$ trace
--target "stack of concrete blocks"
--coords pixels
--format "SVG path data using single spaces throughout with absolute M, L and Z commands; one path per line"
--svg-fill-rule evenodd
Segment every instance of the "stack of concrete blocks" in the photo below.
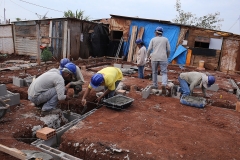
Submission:
M 20 103 L 20 94 L 18 93 L 13 93 L 9 91 L 7 91 L 6 86 L 5 84 L 0 84 L 0 99 L 4 101 L 6 101 L 4 102 L 10 106 L 16 105 Z
M 41 138 L 39 139 L 47 140 L 51 138 L 56 135 L 56 130 L 48 127 L 45 127 L 41 129 L 36 132 L 36 137 Z
M 142 98 L 147 99 L 151 91 L 152 87 L 150 86 L 148 86 L 144 88 L 142 92 Z
M 21 87 L 28 86 L 26 87 L 30 86 L 31 82 L 32 84 L 33 77 L 31 76 L 32 77 L 27 77 L 23 79 L 18 77 L 13 77 L 13 84 L 16 86 Z
M 75 114 L 77 113 L 71 113 L 70 111 L 70 114 L 66 112 L 63 112 L 64 115 L 68 120 L 70 122 L 61 127 L 57 129 L 56 130 L 56 135 L 55 135 L 51 138 L 47 140 L 43 140 L 39 139 L 30 144 L 40 149 L 44 152 L 50 154 L 54 159 L 71 160 L 75 160 L 79 159 L 75 157 L 65 153 L 52 147 L 55 147 L 60 144 L 61 140 L 61 137 L 64 133 L 65 132 L 78 123 L 82 120 L 94 113 L 97 109 L 94 109 L 88 112 L 83 115 Z

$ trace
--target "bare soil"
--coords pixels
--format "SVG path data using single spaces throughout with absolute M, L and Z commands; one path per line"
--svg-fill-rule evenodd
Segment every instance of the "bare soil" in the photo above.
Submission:
M 121 111 L 112 110 L 103 106 L 93 114 L 82 121 L 65 133 L 62 138 L 62 142 L 59 149 L 76 157 L 87 159 L 123 159 L 128 157 L 132 159 L 239 159 L 240 155 L 240 113 L 235 111 L 235 105 L 238 100 L 236 96 L 228 91 L 232 89 L 228 79 L 234 79 L 236 83 L 240 82 L 240 78 L 238 74 L 228 74 L 220 72 L 206 71 L 217 77 L 216 83 L 220 88 L 218 92 L 208 91 L 211 96 L 208 100 L 208 104 L 204 109 L 200 109 L 182 105 L 179 103 L 179 99 L 168 97 L 154 95 L 150 95 L 146 100 L 141 97 L 141 90 L 151 83 L 151 70 L 145 70 L 145 79 L 137 79 L 137 73 L 125 77 L 123 81 L 124 89 L 128 90 L 127 96 L 134 99 L 133 104 L 125 110 Z M 35 75 L 39 75 L 52 68 L 58 68 L 58 63 L 55 62 L 51 64 L 47 64 L 22 70 L 12 71 L 0 71 L 0 83 L 7 85 L 7 89 L 12 92 L 20 93 L 21 100 L 19 105 L 11 107 L 10 111 L 0 120 L 0 134 L 1 144 L 14 148 L 22 149 L 39 150 L 29 144 L 37 138 L 32 136 L 32 126 L 42 124 L 36 117 L 39 111 L 27 100 L 27 91 L 28 87 L 17 87 L 12 84 L 12 76 L 20 76 L 26 74 Z M 107 65 L 101 66 L 97 66 L 96 63 L 104 63 L 107 61 L 92 61 L 88 62 L 76 61 L 79 67 L 88 66 L 87 71 L 81 70 L 86 82 L 82 89 L 85 90 L 92 75 L 99 70 Z M 73 98 L 68 101 L 62 101 L 57 106 L 63 110 L 69 110 L 81 114 L 82 109 L 81 100 L 83 93 L 82 91 L 79 98 Z M 169 65 L 169 70 L 168 74 L 169 78 L 174 84 L 178 84 L 177 77 L 182 72 L 197 70 L 195 67 L 186 67 L 185 71 L 174 65 Z M 96 99 L 95 92 L 93 90 L 88 98 L 88 108 L 85 113 L 96 107 L 92 102 Z M 6 154 L 0 152 L 1 159 L 15 159 Z M 10 55 L 8 58 L 0 59 L 1 63 L 6 60 L 15 59 L 20 59 Z M 201 92 L 198 88 L 194 90 L 196 96 L 202 96 Z M 73 90 L 69 90 L 68 95 L 73 96 Z M 28 57 L 21 57 L 23 59 L 27 61 Z M 109 60 L 107 62 L 115 63 Z M 94 64 L 96 67 L 90 67 Z

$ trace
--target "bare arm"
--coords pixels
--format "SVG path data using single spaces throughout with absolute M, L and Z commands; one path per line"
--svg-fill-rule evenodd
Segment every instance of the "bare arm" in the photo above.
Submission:
M 86 104 L 86 98 L 89 94 L 91 90 L 92 89 L 88 88 L 87 89 L 84 94 L 82 98 L 82 105 L 85 106 Z

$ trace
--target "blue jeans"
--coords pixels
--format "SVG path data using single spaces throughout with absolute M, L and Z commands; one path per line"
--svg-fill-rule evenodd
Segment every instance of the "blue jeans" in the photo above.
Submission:
M 185 96 L 189 96 L 190 95 L 190 91 L 189 84 L 185 81 L 187 80 L 181 79 L 179 76 L 178 78 L 180 85 L 180 87 L 179 92 L 182 93 L 182 97 L 184 95 Z
M 105 96 L 106 99 L 113 97 L 115 93 L 115 91 L 118 86 L 120 82 L 120 81 L 121 80 L 115 82 L 115 90 L 111 91 L 108 95 Z M 105 91 L 109 88 L 105 87 Z
M 167 70 L 168 62 L 166 61 L 153 61 L 151 62 L 152 68 L 152 73 L 153 85 L 154 87 L 158 87 L 157 72 L 158 74 L 158 66 L 160 66 L 162 77 L 162 85 L 165 86 L 167 85 L 168 78 L 167 75 Z
M 32 102 L 37 105 L 43 104 L 44 102 L 43 108 L 42 106 L 42 111 L 46 111 L 48 110 L 55 109 L 57 105 L 58 101 L 58 96 L 55 88 L 52 88 L 46 91 L 47 92 L 42 92 L 39 96 L 35 97 L 28 96 L 28 99 Z
M 144 77 L 144 72 L 143 74 L 144 66 L 138 66 L 138 78 L 143 79 Z

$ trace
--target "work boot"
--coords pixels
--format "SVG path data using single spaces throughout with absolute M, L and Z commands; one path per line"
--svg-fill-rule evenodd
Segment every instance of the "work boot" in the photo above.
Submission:
M 177 92 L 178 86 L 174 85 L 172 89 L 173 91 L 172 92 L 174 96 L 177 96 Z
M 52 114 L 60 114 L 62 112 L 61 109 L 50 109 L 52 110 L 41 111 L 41 115 L 44 116 Z
M 162 86 L 162 95 L 166 95 L 166 86 Z

